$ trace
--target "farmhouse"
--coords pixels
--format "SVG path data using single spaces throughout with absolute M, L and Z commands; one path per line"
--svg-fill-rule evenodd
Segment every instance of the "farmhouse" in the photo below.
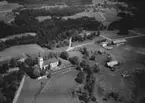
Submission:
M 119 64 L 119 62 L 115 60 L 116 61 L 113 61 L 107 62 L 107 66 L 112 68 L 113 67 Z

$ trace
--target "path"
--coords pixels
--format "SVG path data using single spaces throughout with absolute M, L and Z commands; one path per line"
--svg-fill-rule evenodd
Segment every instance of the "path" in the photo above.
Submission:
M 14 98 L 13 101 L 13 103 L 17 103 L 18 98 L 20 94 L 23 87 L 24 81 L 25 83 L 25 77 L 27 76 L 24 75 L 21 81 L 19 88 L 18 88 Z
M 88 45 L 94 44 L 94 42 L 90 42 L 90 43 L 81 44 L 73 47 L 68 47 L 67 51 L 66 49 L 67 52 L 77 48 L 80 47 Z

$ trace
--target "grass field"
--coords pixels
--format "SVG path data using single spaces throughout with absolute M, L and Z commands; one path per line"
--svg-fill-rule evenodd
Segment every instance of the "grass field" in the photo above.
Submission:
M 65 74 L 60 74 L 56 76 L 56 75 L 53 76 L 51 81 L 49 83 L 47 87 L 43 93 L 36 97 L 35 102 L 36 103 L 74 103 L 72 97 L 71 99 L 70 93 L 75 86 L 76 84 L 74 80 L 74 77 L 75 79 L 77 73 L 75 72 L 77 71 L 73 71 Z M 29 79 L 30 78 L 26 78 L 25 83 L 19 98 L 17 103 L 32 103 L 32 99 L 35 94 L 36 94 L 38 90 L 39 92 L 40 85 L 41 87 L 40 83 L 42 80 L 38 81 Z M 45 83 L 48 81 L 43 80 L 43 82 Z
M 129 34 L 127 35 L 120 35 L 116 34 L 120 31 L 119 30 L 115 30 L 113 31 L 102 31 L 101 34 L 102 35 L 111 39 L 118 39 L 126 37 L 137 36 L 137 34 L 134 34 L 129 32 Z
M 29 44 L 27 45 L 13 46 L 9 48 L 5 49 L 5 50 L 0 52 L 0 61 L 1 61 L 14 57 L 20 57 L 24 54 L 28 54 L 34 56 L 32 55 L 37 55 L 40 53 L 38 52 L 43 53 L 46 51 L 50 51 L 48 50 L 43 48 L 36 44 Z

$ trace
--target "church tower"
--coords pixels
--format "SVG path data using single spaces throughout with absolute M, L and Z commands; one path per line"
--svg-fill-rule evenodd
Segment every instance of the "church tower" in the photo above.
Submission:
M 43 62 L 43 57 L 40 56 L 40 52 L 39 55 L 38 60 L 38 64 L 41 70 L 43 69 L 43 65 L 44 61 Z

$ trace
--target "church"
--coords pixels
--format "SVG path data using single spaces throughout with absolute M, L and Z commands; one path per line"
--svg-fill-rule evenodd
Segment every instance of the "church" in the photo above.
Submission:
M 40 57 L 39 55 L 38 61 L 38 65 L 41 70 L 46 70 L 46 68 L 50 68 L 50 70 L 54 71 L 58 69 L 59 61 L 59 60 L 55 58 L 50 58 L 52 59 L 46 60 L 44 61 L 43 57 Z

